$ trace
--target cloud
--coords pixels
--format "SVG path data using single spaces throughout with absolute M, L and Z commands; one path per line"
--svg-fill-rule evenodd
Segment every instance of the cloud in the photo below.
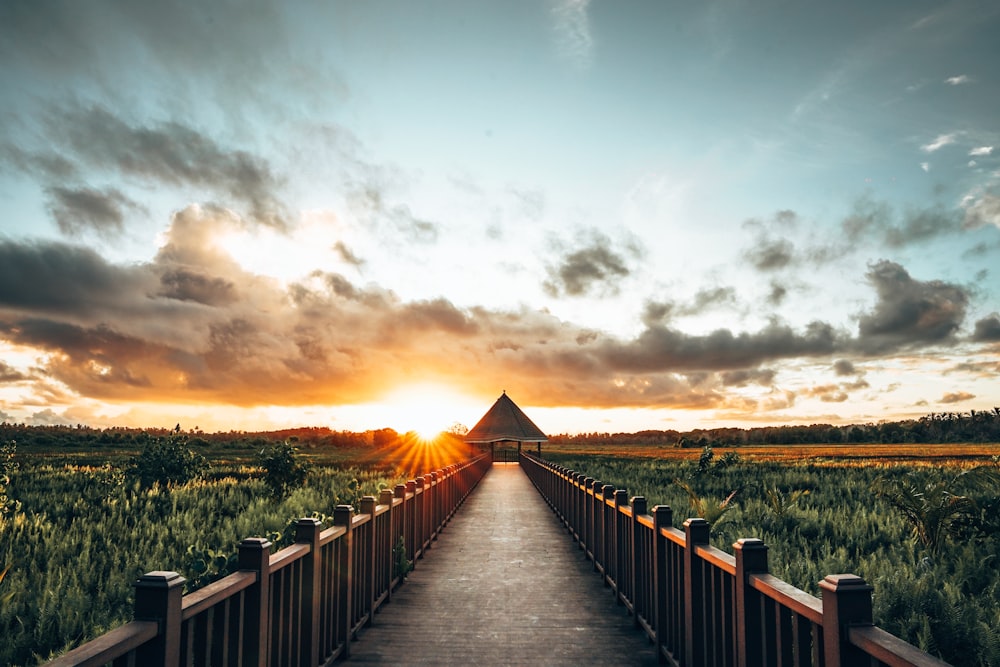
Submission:
M 945 393 L 938 402 L 941 404 L 951 404 L 968 401 L 976 398 L 976 395 L 964 392 Z
M 956 86 L 970 83 L 974 80 L 967 75 L 963 74 L 950 77 L 945 79 L 945 83 L 949 85 Z
M 438 239 L 439 229 L 437 224 L 415 215 L 407 205 L 388 202 L 389 176 L 376 170 L 365 175 L 363 183 L 353 185 L 348 194 L 348 202 L 352 210 L 360 220 L 378 230 L 382 228 L 380 236 L 387 242 L 399 243 L 400 239 L 407 243 L 411 242 L 432 243 Z
M 719 378 L 724 386 L 729 386 L 742 387 L 751 384 L 755 384 L 766 387 L 773 386 L 775 378 L 777 374 L 773 369 L 743 369 L 735 371 L 728 371 L 719 373 Z
M 365 262 L 359 257 L 342 241 L 337 241 L 334 246 L 334 249 L 344 262 L 357 267 L 363 266 Z
M 990 223 L 1000 229 L 1000 196 L 988 192 L 975 195 L 971 194 L 966 196 L 962 204 L 964 211 L 963 226 L 968 229 L 976 229 Z
M 866 241 L 874 240 L 890 248 L 901 248 L 909 245 L 960 232 L 962 228 L 961 211 L 945 209 L 940 207 L 913 209 L 898 216 L 887 203 L 862 196 L 855 202 L 852 212 L 840 223 L 848 244 L 840 248 L 826 248 L 822 251 L 832 258 Z M 815 260 L 821 259 L 820 253 L 812 252 L 809 256 Z
M 774 271 L 782 269 L 794 263 L 794 246 L 788 241 L 784 239 L 768 239 L 761 242 L 755 247 L 746 251 L 745 255 L 752 265 L 759 271 Z
M 157 184 L 187 185 L 202 186 L 248 206 L 247 215 L 257 222 L 279 228 L 286 228 L 284 207 L 276 195 L 282 182 L 264 160 L 246 151 L 225 148 L 207 136 L 183 124 L 172 121 L 149 125 L 131 125 L 102 107 L 65 112 L 59 120 L 65 129 L 63 135 L 80 160 L 92 167 L 103 167 L 119 171 L 123 175 L 146 179 Z
M 83 172 L 105 171 L 152 186 L 197 187 L 206 189 L 224 205 L 241 207 L 249 220 L 280 229 L 288 228 L 286 208 L 279 196 L 283 181 L 264 160 L 246 151 L 224 147 L 207 135 L 181 123 L 171 121 L 146 124 L 131 124 L 101 106 L 63 108 L 47 116 L 44 142 L 53 148 L 46 150 L 32 151 L 8 144 L 3 150 L 12 166 L 47 179 L 51 210 L 60 226 L 77 232 L 82 225 L 108 230 L 123 214 L 123 209 L 142 210 L 130 199 L 116 189 L 98 190 L 87 186 L 67 187 L 55 184 L 70 179 L 79 180 Z
M 844 347 L 844 338 L 827 323 L 813 322 L 806 326 L 804 332 L 797 332 L 788 326 L 774 321 L 757 332 L 734 332 L 728 329 L 719 329 L 705 335 L 689 335 L 662 325 L 649 326 L 632 341 L 624 342 L 609 340 L 602 341 L 598 356 L 604 364 L 625 371 L 640 372 L 705 370 L 709 371 L 754 368 L 774 359 L 829 355 Z
M 855 365 L 851 361 L 844 359 L 840 359 L 835 362 L 833 367 L 836 375 L 839 376 L 848 376 L 855 375 L 857 372 Z
M 10 383 L 19 382 L 27 379 L 27 376 L 23 373 L 15 368 L 0 360 L 0 385 Z
M 129 296 L 142 300 L 141 292 L 152 291 L 156 281 L 138 269 L 119 267 L 109 264 L 90 248 L 62 243 L 32 243 L 22 244 L 0 239 L 0 303 L 4 308 L 33 313 L 55 313 L 70 317 L 99 316 L 115 312 L 127 312 L 135 303 Z
M 920 164 L 920 168 L 925 172 L 929 172 L 930 170 L 930 163 L 926 162 L 921 162 Z
M 993 146 L 982 146 L 972 148 L 969 152 L 969 156 L 988 156 L 992 155 L 994 148 Z
M 724 287 L 702 290 L 687 304 L 647 302 L 643 315 L 644 329 L 632 338 L 617 338 L 526 307 L 508 311 L 459 306 L 444 298 L 408 301 L 377 285 L 360 285 L 337 273 L 318 271 L 288 286 L 247 272 L 216 242 L 241 223 L 232 211 L 193 205 L 173 215 L 162 246 L 152 261 L 125 266 L 111 263 L 86 248 L 63 242 L 0 242 L 0 340 L 37 350 L 40 363 L 24 381 L 39 395 L 55 392 L 103 400 L 223 404 L 232 406 L 346 404 L 377 400 L 385 388 L 416 380 L 447 382 L 461 391 L 493 391 L 498 378 L 515 378 L 506 386 L 534 405 L 639 406 L 740 409 L 725 387 L 774 386 L 773 362 L 804 358 L 831 358 L 838 375 L 858 374 L 847 356 L 861 348 L 941 342 L 949 337 L 964 308 L 964 293 L 943 283 L 914 281 L 899 267 L 888 262 L 871 268 L 870 277 L 880 299 L 862 319 L 859 340 L 819 320 L 799 329 L 775 320 L 755 331 L 718 330 L 695 336 L 669 326 L 670 316 L 729 304 L 734 292 Z M 583 251 L 581 265 L 606 271 L 611 256 L 623 261 L 606 240 L 595 239 L 565 256 Z M 796 399 L 794 392 L 778 392 L 768 400 L 754 402 L 758 409 L 780 409 Z M 581 271 L 578 284 L 592 289 L 608 280 Z M 860 380 L 837 385 L 839 393 L 864 387 Z M 561 263 L 574 276 L 575 262 Z
M 875 288 L 878 300 L 872 310 L 859 316 L 859 347 L 868 354 L 919 344 L 951 342 L 954 334 L 962 324 L 969 300 L 969 293 L 965 288 L 940 281 L 921 282 L 913 279 L 901 265 L 887 260 L 882 260 L 870 266 L 866 277 Z
M 588 67 L 592 60 L 594 42 L 591 32 L 588 11 L 590 0 L 557 0 L 552 9 L 557 46 L 559 53 L 579 67 L 584 68 Z
M 972 336 L 972 340 L 978 342 L 1000 342 L 1000 317 L 996 313 L 979 320 L 975 323 L 974 332 Z
M 112 237 L 124 231 L 125 216 L 127 212 L 142 212 L 146 209 L 114 187 L 101 190 L 89 188 L 70 188 L 50 185 L 46 190 L 49 200 L 49 209 L 61 232 L 70 236 L 76 236 L 90 229 L 105 237 Z
M 959 133 L 948 133 L 946 134 L 941 134 L 932 141 L 920 147 L 922 151 L 929 153 L 935 152 L 943 147 L 954 143 L 957 139 Z
M 582 247 L 569 251 L 560 258 L 556 264 L 547 267 L 548 279 L 542 284 L 546 292 L 553 296 L 566 295 L 576 297 L 592 294 L 617 294 L 620 281 L 631 274 L 626 256 L 613 248 L 611 240 L 602 234 L 593 232 L 589 241 Z M 639 253 L 639 249 L 634 246 L 626 251 L 634 255 Z

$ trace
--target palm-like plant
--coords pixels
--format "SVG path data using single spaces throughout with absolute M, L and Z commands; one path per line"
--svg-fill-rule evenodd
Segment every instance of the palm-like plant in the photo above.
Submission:
M 798 504 L 799 500 L 811 492 L 807 489 L 795 489 L 786 495 L 776 486 L 765 488 L 765 494 L 768 508 L 774 516 L 780 518 L 785 516 L 791 508 Z
M 1000 479 L 997 468 L 993 466 L 982 466 L 959 473 L 952 478 L 931 480 L 920 486 L 912 473 L 900 478 L 878 477 L 873 483 L 873 492 L 897 509 L 912 526 L 914 538 L 932 554 L 938 553 L 948 537 L 952 535 L 960 521 L 972 518 L 977 510 L 977 505 L 974 499 L 957 491 L 961 486 L 973 490 L 981 490 L 996 485 Z
M 680 479 L 675 479 L 674 482 L 688 493 L 690 507 L 698 517 L 705 519 L 709 524 L 714 525 L 721 522 L 729 511 L 735 506 L 733 500 L 738 491 L 733 491 L 722 501 L 712 498 L 699 496 L 690 485 Z

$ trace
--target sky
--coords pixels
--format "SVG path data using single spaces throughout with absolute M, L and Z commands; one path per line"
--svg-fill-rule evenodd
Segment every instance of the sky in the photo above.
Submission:
M 883 2 L 608 0 L 229 2 L 0 2 L 0 421 L 250 431 L 296 426 L 410 431 L 473 425 L 504 391 L 549 434 L 899 420 L 1000 406 L 1000 9 L 996 2 L 889 0 Z

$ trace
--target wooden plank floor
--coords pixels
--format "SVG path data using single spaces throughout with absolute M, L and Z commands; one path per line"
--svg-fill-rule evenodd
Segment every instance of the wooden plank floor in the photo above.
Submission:
M 433 665 L 473 665 L 480 667 L 499 665 L 657 665 L 654 649 L 641 631 L 634 629 L 632 619 L 603 584 L 591 565 L 517 464 L 496 464 L 461 508 L 405 582 L 351 646 L 350 664 Z

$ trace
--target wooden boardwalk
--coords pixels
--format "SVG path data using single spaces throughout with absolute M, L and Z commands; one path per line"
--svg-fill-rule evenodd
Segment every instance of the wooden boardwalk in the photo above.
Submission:
M 517 464 L 496 464 L 467 500 L 405 582 L 375 616 L 373 626 L 365 629 L 353 644 L 347 664 L 438 665 L 474 665 L 481 667 L 500 665 L 657 665 L 655 650 L 615 598 Z

